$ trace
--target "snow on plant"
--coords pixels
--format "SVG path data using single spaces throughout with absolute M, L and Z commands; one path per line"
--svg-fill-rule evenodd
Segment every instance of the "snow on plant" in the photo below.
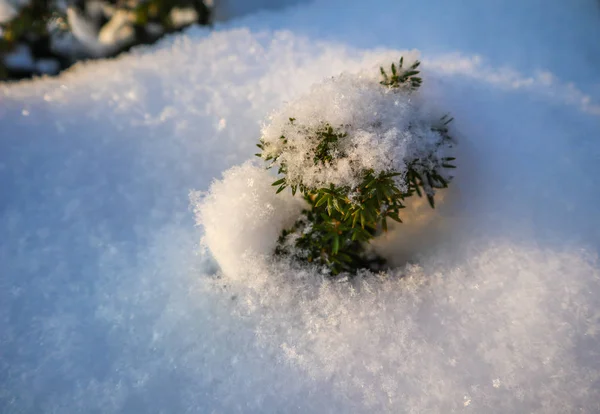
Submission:
M 293 224 L 303 207 L 302 203 L 288 194 L 275 194 L 270 185 L 271 175 L 264 169 L 247 162 L 239 166 L 236 166 L 224 172 L 222 180 L 213 182 L 208 193 L 192 193 L 191 196 L 198 222 L 205 227 L 204 243 L 208 246 L 223 271 L 231 277 L 236 277 L 245 257 L 253 255 L 270 255 L 276 247 L 277 238 L 282 229 Z
M 433 209 L 436 189 L 446 188 L 452 177 L 448 171 L 454 167 L 450 153 L 454 142 L 447 125 L 453 120 L 446 115 L 435 114 L 426 108 L 418 93 L 422 80 L 418 75 L 419 60 L 406 68 L 402 57 L 398 66 L 393 62 L 389 72 L 380 67 L 381 80 L 346 74 L 332 78 L 272 116 L 271 123 L 263 128 L 257 156 L 262 158 L 282 176 L 272 184 L 278 193 L 289 187 L 294 195 L 299 191 L 309 205 L 292 227 L 283 231 L 275 253 L 290 255 L 302 260 L 325 266 L 333 275 L 362 268 L 378 268 L 384 261 L 369 250 L 368 243 L 382 231 L 387 231 L 389 218 L 401 223 L 400 213 L 406 199 L 414 195 L 426 196 Z

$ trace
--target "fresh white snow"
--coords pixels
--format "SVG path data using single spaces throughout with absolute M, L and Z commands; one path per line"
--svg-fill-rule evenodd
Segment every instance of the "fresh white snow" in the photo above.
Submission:
M 414 3 L 322 0 L 277 11 L 263 11 L 207 29 L 191 29 L 152 48 L 142 48 L 115 60 L 82 63 L 60 76 L 0 86 L 0 334 L 0 413 L 154 413 L 387 412 L 594 413 L 600 411 L 600 265 L 597 258 L 600 236 L 599 128 L 600 120 L 600 19 L 597 2 L 463 2 L 460 7 L 439 0 Z M 292 217 L 297 206 L 282 210 L 263 171 L 248 164 L 268 115 L 308 92 L 316 84 L 341 73 L 354 74 L 389 63 L 408 53 L 419 53 L 431 103 L 453 114 L 454 135 L 459 139 L 456 176 L 438 209 L 421 222 L 418 208 L 392 235 L 397 268 L 383 275 L 360 278 L 355 284 L 328 282 L 314 270 L 268 257 L 274 236 Z M 195 226 L 193 209 L 206 209 L 203 222 Z M 219 244 L 214 259 L 208 250 Z
M 381 75 L 378 67 L 371 67 L 366 71 L 358 75 L 343 74 L 326 80 L 312 87 L 309 93 L 285 105 L 279 110 L 270 115 L 266 125 L 261 130 L 261 143 L 264 147 L 262 158 L 273 157 L 274 169 L 285 164 L 286 172 L 286 182 L 290 185 L 302 183 L 310 188 L 327 187 L 331 184 L 356 188 L 362 180 L 364 171 L 373 170 L 375 174 L 392 171 L 404 174 L 407 162 L 432 156 L 438 159 L 449 154 L 449 144 L 438 147 L 441 140 L 439 132 L 431 131 L 432 127 L 443 126 L 443 109 L 427 104 L 432 97 L 421 89 L 413 92 L 404 87 L 395 89 L 380 86 Z M 319 141 L 306 137 L 325 126 L 331 127 L 334 132 L 345 134 L 338 141 L 337 146 L 325 168 L 313 162 Z M 404 184 L 404 179 L 398 179 L 400 189 Z M 414 63 L 407 61 L 404 70 Z

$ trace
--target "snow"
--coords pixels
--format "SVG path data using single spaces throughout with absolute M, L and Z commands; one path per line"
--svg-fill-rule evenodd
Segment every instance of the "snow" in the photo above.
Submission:
M 261 142 L 264 147 L 263 158 L 273 157 L 273 166 L 286 166 L 286 184 L 291 185 L 303 184 L 311 188 L 327 187 L 331 184 L 356 188 L 364 178 L 364 171 L 373 170 L 375 175 L 385 172 L 406 173 L 406 164 L 416 159 L 427 160 L 431 155 L 440 160 L 447 146 L 436 149 L 442 140 L 439 132 L 431 131 L 433 127 L 442 125 L 441 119 L 445 114 L 439 109 L 435 111 L 423 101 L 421 91 L 409 91 L 408 86 L 394 89 L 379 85 L 380 77 L 379 68 L 370 68 L 368 72 L 357 75 L 344 74 L 327 80 L 312 87 L 309 93 L 287 104 L 280 110 L 272 114 L 261 132 Z M 334 132 L 342 135 L 331 154 L 331 159 L 325 168 L 314 162 L 319 141 L 310 138 L 314 132 L 330 126 Z M 406 191 L 403 178 L 397 181 L 400 189 Z M 414 63 L 407 62 L 406 68 Z
M 0 2 L 0 23 L 3 23 L 8 21 L 12 19 L 17 13 L 13 4 L 10 3 L 5 0 L 1 1 Z
M 193 193 L 192 198 L 197 209 L 198 223 L 205 228 L 205 244 L 210 247 L 212 254 L 218 262 L 222 271 L 236 277 L 243 262 L 244 255 L 268 255 L 272 253 L 282 229 L 292 226 L 304 206 L 300 199 L 295 199 L 289 194 L 276 194 L 271 186 L 272 176 L 263 168 L 247 162 L 240 166 L 236 166 L 226 171 L 222 180 L 213 182 L 209 194 Z M 258 233 L 261 237 L 257 238 Z
M 109 21 L 100 28 L 85 14 L 75 6 L 70 6 L 67 10 L 67 19 L 73 35 L 85 49 L 87 54 L 96 57 L 100 57 L 108 55 L 131 43 L 135 35 L 135 31 L 132 24 L 134 17 L 132 12 L 125 10 L 118 10 L 113 13 Z
M 238 17 L 265 9 L 270 10 L 276 10 L 302 3 L 308 3 L 308 0 L 254 0 L 250 1 L 246 0 L 211 0 L 210 2 L 206 2 L 206 4 L 213 7 L 214 19 L 217 21 L 223 21 L 234 17 Z
M 590 0 L 567 6 L 559 2 L 506 2 L 501 5 L 471 1 L 458 7 L 428 0 L 417 4 L 322 1 L 274 12 L 264 11 L 208 29 L 192 28 L 151 48 L 142 48 L 114 60 L 82 63 L 60 76 L 0 86 L 0 320 L 0 411 L 53 413 L 268 412 L 577 412 L 592 413 L 600 411 L 599 318 L 600 298 L 598 183 L 600 96 L 597 4 Z M 396 269 L 378 277 L 365 276 L 354 283 L 331 283 L 313 270 L 266 256 L 277 230 L 294 211 L 275 208 L 281 199 L 268 192 L 260 170 L 248 164 L 267 116 L 302 96 L 327 77 L 364 72 L 397 59 L 415 47 L 421 53 L 424 82 L 435 106 L 452 113 L 458 139 L 456 177 L 433 216 L 419 222 L 419 208 L 405 225 L 421 237 L 419 247 L 397 258 Z M 208 220 L 195 227 L 188 193 L 209 191 Z M 213 258 L 200 244 L 232 245 Z M 406 239 L 390 243 L 405 252 Z M 266 199 L 274 206 L 260 213 Z
M 178 8 L 176 7 L 171 10 L 169 17 L 175 27 L 181 27 L 192 24 L 198 21 L 198 14 L 196 10 L 192 8 Z
M 135 35 L 135 30 L 132 26 L 132 22 L 134 19 L 133 13 L 123 10 L 117 10 L 112 16 L 110 20 L 98 31 L 98 40 L 101 45 L 110 45 L 113 50 L 117 50 L 121 47 L 131 42 Z

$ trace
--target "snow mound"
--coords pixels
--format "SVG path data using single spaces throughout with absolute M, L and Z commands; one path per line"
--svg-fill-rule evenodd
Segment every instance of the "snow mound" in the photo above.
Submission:
M 568 412 L 596 412 L 600 396 L 600 372 L 595 348 L 600 322 L 597 311 L 600 274 L 597 258 L 584 251 L 550 250 L 531 245 L 498 241 L 484 245 L 464 247 L 462 253 L 447 248 L 419 263 L 376 275 L 365 272 L 352 281 L 333 282 L 313 269 L 281 261 L 266 260 L 264 256 L 246 257 L 235 278 L 226 277 L 218 282 L 227 284 L 236 304 L 235 312 L 242 318 L 255 320 L 258 340 L 269 349 L 280 349 L 282 360 L 304 372 L 315 381 L 328 383 L 353 406 L 355 412 L 454 412 L 469 406 L 478 411 L 494 413 L 524 412 L 541 413 Z

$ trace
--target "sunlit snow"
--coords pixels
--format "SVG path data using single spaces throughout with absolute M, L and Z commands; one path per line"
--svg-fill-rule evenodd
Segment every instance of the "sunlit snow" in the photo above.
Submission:
M 359 413 L 363 412 L 600 413 L 600 209 L 600 141 L 600 13 L 597 2 L 509 2 L 511 7 L 472 0 L 450 7 L 448 2 L 378 2 L 322 0 L 277 11 L 260 11 L 209 29 L 190 29 L 151 48 L 140 48 L 118 59 L 79 64 L 60 76 L 0 86 L 0 341 L 0 413 Z M 276 236 L 299 208 L 273 195 L 265 171 L 249 164 L 267 117 L 332 75 L 361 73 L 410 53 L 419 54 L 431 103 L 453 114 L 458 147 L 456 177 L 437 209 L 421 217 L 418 205 L 391 236 L 396 268 L 380 275 L 363 275 L 353 282 L 333 283 L 313 269 L 269 257 Z

